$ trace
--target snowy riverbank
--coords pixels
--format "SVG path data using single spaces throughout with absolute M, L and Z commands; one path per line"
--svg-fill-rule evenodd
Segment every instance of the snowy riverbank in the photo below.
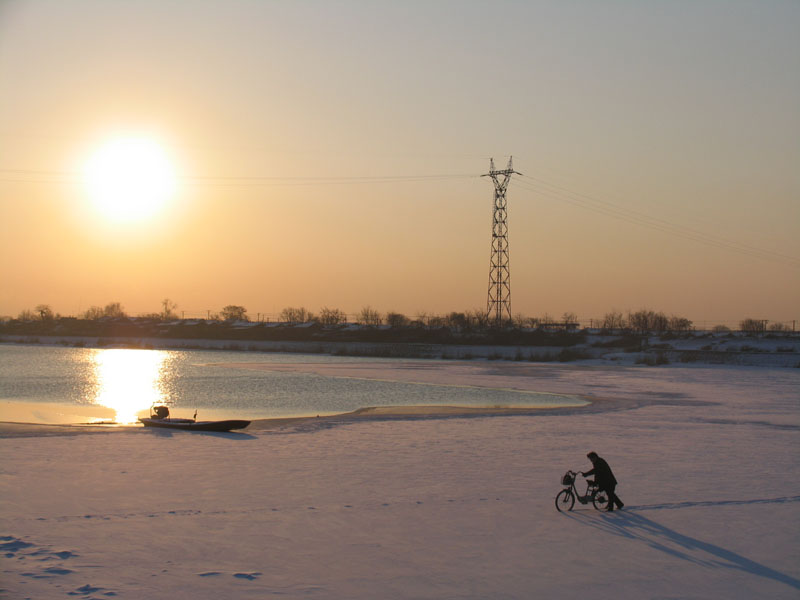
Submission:
M 586 341 L 568 346 L 544 346 L 390 343 L 318 341 L 277 341 L 135 337 L 37 336 L 0 335 L 0 343 L 60 345 L 78 347 L 115 347 L 169 349 L 193 349 L 337 355 L 394 358 L 413 358 L 459 360 L 502 360 L 522 362 L 577 362 L 585 364 L 607 364 L 657 366 L 672 363 L 800 368 L 800 336 L 792 334 L 765 336 L 738 334 L 708 334 L 663 338 L 656 336 L 639 338 L 594 334 L 586 336 Z
M 195 434 L 123 429 L 104 435 L 1 437 L 0 445 L 5 461 L 1 482 L 3 595 L 12 598 L 250 598 L 279 594 L 291 598 L 581 598 L 604 595 L 622 598 L 797 598 L 800 593 L 800 373 L 795 369 L 711 368 L 628 369 L 553 365 L 536 374 L 543 389 L 609 398 L 588 408 L 508 416 L 452 415 L 323 419 L 288 422 L 277 428 L 254 428 L 239 434 Z M 608 515 L 580 505 L 572 514 L 558 514 L 552 502 L 565 469 L 589 469 L 585 454 L 592 448 L 608 459 L 618 476 L 625 511 Z

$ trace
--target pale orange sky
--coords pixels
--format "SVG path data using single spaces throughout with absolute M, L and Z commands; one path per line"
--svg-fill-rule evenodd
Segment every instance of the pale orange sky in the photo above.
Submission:
M 62 315 L 118 300 L 130 314 L 156 311 L 166 296 L 192 317 L 240 303 L 251 313 L 277 314 L 284 306 L 335 307 L 353 314 L 365 305 L 409 314 L 485 308 L 489 264 L 492 187 L 485 174 L 490 156 L 503 168 L 510 153 L 523 177 L 512 180 L 508 190 L 512 312 L 533 316 L 574 312 L 582 319 L 599 318 L 609 311 L 648 308 L 686 316 L 700 324 L 759 318 L 781 321 L 800 320 L 800 46 L 800 5 L 793 2 L 592 3 L 530 2 L 135 2 L 5 0 L 0 10 L 0 317 L 46 302 Z M 93 206 L 79 177 L 83 164 L 104 141 L 129 134 L 149 136 L 163 146 L 178 174 L 176 195 L 150 219 L 136 223 L 112 223 Z M 445 179 L 372 181 L 360 177 L 454 175 Z

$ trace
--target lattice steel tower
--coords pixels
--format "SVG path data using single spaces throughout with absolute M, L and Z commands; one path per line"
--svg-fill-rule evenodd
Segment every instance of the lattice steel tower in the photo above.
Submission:
M 494 197 L 492 239 L 487 306 L 488 319 L 496 326 L 501 326 L 504 320 L 511 321 L 509 254 L 506 191 L 512 174 L 521 174 L 513 170 L 512 161 L 510 156 L 507 168 L 503 170 L 495 170 L 494 161 L 490 158 L 490 172 L 482 176 L 490 176 L 495 186 Z

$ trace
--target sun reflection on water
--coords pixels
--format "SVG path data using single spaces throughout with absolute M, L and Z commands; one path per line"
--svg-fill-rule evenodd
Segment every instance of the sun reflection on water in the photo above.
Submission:
M 137 421 L 137 413 L 147 409 L 154 404 L 167 402 L 168 398 L 163 385 L 164 369 L 169 357 L 169 351 L 126 349 L 102 349 L 95 352 L 92 359 L 96 385 L 93 403 L 113 409 L 116 413 L 115 422 L 120 423 L 133 423 Z

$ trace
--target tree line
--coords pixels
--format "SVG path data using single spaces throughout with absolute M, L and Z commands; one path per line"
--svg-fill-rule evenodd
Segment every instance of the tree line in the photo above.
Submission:
M 440 315 L 420 311 L 412 317 L 395 311 L 382 313 L 366 305 L 354 316 L 356 324 L 374 327 L 385 325 L 392 328 L 423 327 L 430 329 L 448 328 L 455 331 L 483 330 L 494 326 L 485 310 L 477 309 Z M 591 326 L 607 333 L 657 334 L 672 333 L 686 333 L 694 330 L 694 322 L 684 317 L 644 309 L 625 313 L 615 311 L 607 312 L 601 320 L 593 320 Z M 326 327 L 340 326 L 348 323 L 348 315 L 342 310 L 325 306 L 315 313 L 303 307 L 284 307 L 278 317 L 279 322 L 290 324 L 316 323 Z M 564 312 L 559 319 L 546 314 L 541 317 L 528 317 L 518 313 L 509 321 L 503 323 L 503 327 L 522 329 L 550 329 L 575 330 L 579 328 L 579 321 L 574 312 Z M 790 332 L 794 330 L 788 324 L 760 319 L 746 318 L 739 321 L 739 331 L 755 334 L 773 332 Z M 91 306 L 78 317 L 86 320 L 117 319 L 130 318 L 120 302 L 111 302 L 103 306 Z M 244 305 L 225 305 L 219 312 L 207 312 L 208 321 L 235 322 L 250 322 L 251 318 Z M 27 309 L 20 312 L 17 319 L 21 321 L 53 321 L 63 317 L 54 312 L 49 304 L 39 304 L 32 310 Z M 179 319 L 177 303 L 165 297 L 159 311 L 140 315 L 141 318 L 159 321 L 173 321 Z M 712 330 L 719 333 L 731 331 L 727 326 L 717 326 Z

